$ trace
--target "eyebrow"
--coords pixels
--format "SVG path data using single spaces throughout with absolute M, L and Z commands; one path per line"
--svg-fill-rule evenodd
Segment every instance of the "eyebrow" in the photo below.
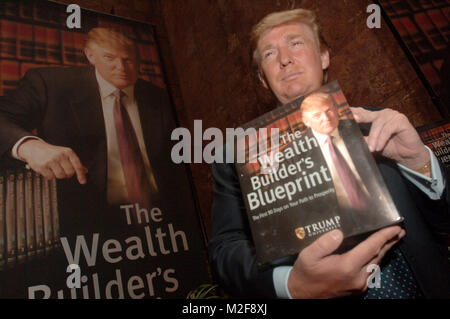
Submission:
M 304 41 L 305 41 L 305 37 L 300 34 L 289 34 L 285 37 L 288 42 L 294 39 L 296 39 L 298 38 Z M 271 43 L 270 43 L 266 45 L 261 49 L 261 52 L 263 52 L 270 49 L 274 48 L 274 45 Z
M 290 34 L 286 36 L 286 40 L 290 41 L 291 40 L 299 38 L 303 40 L 304 42 L 305 40 L 304 36 L 303 36 L 299 34 Z
M 261 52 L 263 52 L 270 49 L 274 48 L 274 45 L 270 43 L 266 45 L 261 49 Z

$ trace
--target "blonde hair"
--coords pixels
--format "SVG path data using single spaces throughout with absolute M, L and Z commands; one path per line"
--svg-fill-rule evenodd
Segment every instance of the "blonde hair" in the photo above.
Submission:
M 302 114 L 305 109 L 311 109 L 311 107 L 314 107 L 318 105 L 318 103 L 322 102 L 327 102 L 335 108 L 337 108 L 337 106 L 334 100 L 331 96 L 331 95 L 325 92 L 319 90 L 319 91 L 314 92 L 306 96 L 302 102 L 300 108 L 300 112 L 301 110 Z
M 85 48 L 89 47 L 94 43 L 102 47 L 112 48 L 117 49 L 122 49 L 126 51 L 134 54 L 139 58 L 139 54 L 138 48 L 136 43 L 121 31 L 114 29 L 107 28 L 101 27 L 97 27 L 90 30 L 87 35 L 85 42 Z
M 314 39 L 319 50 L 323 42 L 323 41 L 320 35 L 320 29 L 316 20 L 316 16 L 313 11 L 305 9 L 295 9 L 293 10 L 289 10 L 272 13 L 266 16 L 257 24 L 253 28 L 250 35 L 252 52 L 252 60 L 254 68 L 259 68 L 259 55 L 257 49 L 257 44 L 263 33 L 271 29 L 280 25 L 294 22 L 306 24 L 313 31 Z

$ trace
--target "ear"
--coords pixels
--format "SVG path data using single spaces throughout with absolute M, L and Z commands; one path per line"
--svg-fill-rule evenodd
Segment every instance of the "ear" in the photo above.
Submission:
M 258 72 L 258 77 L 260 81 L 264 87 L 264 88 L 269 89 L 269 87 L 265 78 L 265 76 L 262 70 L 259 69 Z
M 94 53 L 92 49 L 88 47 L 86 47 L 84 48 L 84 52 L 86 56 L 86 57 L 90 63 L 91 64 L 94 66 L 95 66 L 95 58 Z
M 301 119 L 304 125 L 308 127 L 308 128 L 310 127 L 310 123 L 308 118 L 307 117 L 303 117 L 303 114 L 301 114 Z
M 329 51 L 326 49 L 324 49 L 321 53 L 321 59 L 322 69 L 324 70 L 328 68 L 330 64 Z

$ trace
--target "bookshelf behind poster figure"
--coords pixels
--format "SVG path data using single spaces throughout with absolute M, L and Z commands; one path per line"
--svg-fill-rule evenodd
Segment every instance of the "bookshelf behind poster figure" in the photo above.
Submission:
M 48 180 L 36 173 L 24 168 L 11 168 L 0 172 L 0 270 L 9 269 L 33 259 L 42 257 L 51 254 L 55 248 L 59 247 L 59 215 L 58 210 L 56 180 Z

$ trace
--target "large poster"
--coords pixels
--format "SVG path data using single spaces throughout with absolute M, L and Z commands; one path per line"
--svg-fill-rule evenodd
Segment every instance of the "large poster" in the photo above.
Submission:
M 438 122 L 423 126 L 417 128 L 421 138 L 424 144 L 428 146 L 434 153 L 437 158 L 441 161 L 441 163 L 447 167 L 447 173 L 450 168 L 450 124 L 447 120 L 443 120 Z M 441 239 L 442 239 L 443 243 L 448 247 L 449 251 L 449 259 L 450 257 L 450 235 L 443 235 Z
M 440 73 L 441 67 L 448 54 L 449 24 L 450 4 L 446 1 L 409 0 L 405 1 L 391 0 L 380 0 L 380 2 L 400 36 L 413 56 L 421 70 L 433 89 L 435 94 L 439 96 L 440 86 Z
M 445 166 L 450 168 L 450 123 L 445 120 L 439 122 L 420 127 L 418 129 L 420 135 L 424 143 L 429 147 Z
M 164 81 L 153 26 L 84 10 L 46 1 L 2 1 L 0 5 L 0 252 L 0 297 L 31 298 L 185 298 L 190 291 L 210 281 L 201 222 L 196 207 L 186 167 L 173 164 L 170 157 L 171 142 L 170 135 L 175 126 L 174 116 Z

